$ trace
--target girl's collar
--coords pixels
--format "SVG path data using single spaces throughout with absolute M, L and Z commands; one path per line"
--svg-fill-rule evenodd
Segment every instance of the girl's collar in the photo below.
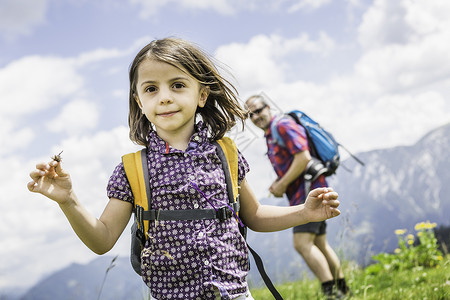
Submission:
M 194 133 L 191 137 L 187 149 L 183 151 L 170 147 L 167 142 L 160 138 L 154 130 L 150 131 L 148 137 L 149 145 L 148 147 L 150 151 L 162 153 L 187 152 L 198 148 L 206 142 L 208 141 L 208 131 L 206 126 L 202 123 L 204 122 L 200 121 L 194 125 Z

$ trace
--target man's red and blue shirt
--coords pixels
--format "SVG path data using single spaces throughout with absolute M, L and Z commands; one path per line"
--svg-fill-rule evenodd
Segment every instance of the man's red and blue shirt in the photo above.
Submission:
M 265 135 L 268 150 L 267 155 L 278 177 L 281 178 L 288 170 L 293 160 L 295 154 L 301 152 L 308 150 L 309 152 L 309 147 L 306 132 L 303 126 L 299 125 L 291 117 L 282 118 L 280 119 L 274 116 L 268 129 L 266 130 Z M 286 194 L 289 200 L 290 205 L 297 205 L 302 203 L 306 200 L 305 189 L 305 182 L 302 174 L 290 184 L 286 190 Z M 272 133 L 272 122 L 277 122 L 276 129 L 278 130 L 279 136 L 283 141 L 285 146 L 279 145 L 274 139 Z M 326 187 L 327 183 L 324 176 L 322 175 L 311 184 L 311 189 L 319 187 Z

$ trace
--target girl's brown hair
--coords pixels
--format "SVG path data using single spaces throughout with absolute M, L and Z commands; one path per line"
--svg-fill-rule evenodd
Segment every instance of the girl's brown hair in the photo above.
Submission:
M 221 76 L 209 56 L 193 44 L 181 39 L 175 38 L 167 38 L 159 40 L 154 40 L 147 45 L 137 54 L 130 67 L 129 72 L 130 85 L 129 100 L 130 109 L 128 119 L 130 130 L 130 139 L 134 142 L 140 145 L 147 146 L 148 142 L 147 140 L 149 132 L 153 130 L 151 124 L 143 113 L 135 100 L 138 68 L 141 62 L 146 59 L 153 59 L 170 64 L 189 74 L 197 80 L 202 85 L 209 88 L 210 92 L 205 105 L 203 108 L 198 107 L 196 113 L 200 114 L 211 135 L 211 138 L 215 140 L 222 138 L 226 132 L 232 128 L 236 123 L 237 118 L 241 120 L 242 126 L 244 126 L 244 121 L 247 117 L 247 111 L 241 107 L 238 100 L 236 88 L 227 80 Z

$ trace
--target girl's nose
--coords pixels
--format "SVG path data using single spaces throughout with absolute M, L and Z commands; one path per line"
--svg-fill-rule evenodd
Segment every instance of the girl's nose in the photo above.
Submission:
M 173 102 L 172 95 L 170 91 L 163 89 L 161 89 L 160 94 L 160 104 L 168 104 Z
M 160 99 L 160 104 L 168 104 L 173 102 L 173 101 L 172 99 L 167 97 L 164 97 Z

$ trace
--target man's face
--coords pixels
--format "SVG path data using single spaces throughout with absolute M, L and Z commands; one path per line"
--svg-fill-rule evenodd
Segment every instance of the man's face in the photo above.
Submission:
M 246 104 L 250 112 L 250 118 L 253 123 L 258 127 L 264 130 L 268 129 L 270 122 L 272 118 L 272 114 L 268 105 L 264 103 L 261 99 L 257 98 L 252 98 L 246 102 Z

